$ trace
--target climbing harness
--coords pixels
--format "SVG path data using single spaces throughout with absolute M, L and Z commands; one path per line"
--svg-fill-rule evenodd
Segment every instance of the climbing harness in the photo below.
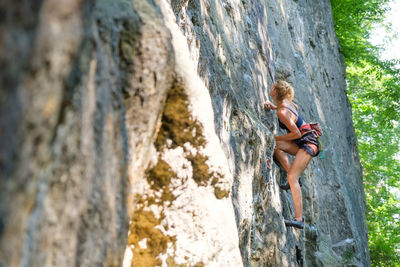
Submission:
M 314 122 L 300 126 L 299 129 L 302 135 L 303 135 L 310 132 L 315 136 L 313 137 L 320 138 L 318 137 L 322 136 L 323 132 L 322 128 L 319 123 L 315 122 Z
M 317 139 L 318 143 L 319 157 L 320 159 L 324 159 L 325 158 L 322 142 L 320 137 L 322 136 L 323 132 L 322 128 L 318 122 L 311 122 L 313 123 L 306 124 L 300 127 L 299 128 L 300 131 L 302 135 L 306 134 L 310 132 L 311 132 L 316 139 Z

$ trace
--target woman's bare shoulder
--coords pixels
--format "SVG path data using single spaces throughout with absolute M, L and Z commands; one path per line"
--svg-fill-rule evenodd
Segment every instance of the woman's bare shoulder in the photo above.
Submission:
M 288 109 L 283 106 L 280 106 L 277 111 L 278 118 L 279 117 L 290 117 L 290 113 Z

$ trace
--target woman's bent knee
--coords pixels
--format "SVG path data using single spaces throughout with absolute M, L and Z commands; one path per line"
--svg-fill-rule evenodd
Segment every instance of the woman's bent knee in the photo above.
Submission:
M 285 147 L 286 143 L 283 141 L 276 141 L 276 144 L 275 149 L 278 149 L 283 150 Z

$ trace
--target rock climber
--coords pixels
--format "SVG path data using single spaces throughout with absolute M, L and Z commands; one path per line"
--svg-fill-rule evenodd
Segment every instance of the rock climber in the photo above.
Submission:
M 304 228 L 304 220 L 302 214 L 302 195 L 299 180 L 300 176 L 312 158 L 318 155 L 318 141 L 313 131 L 310 131 L 310 125 L 306 123 L 298 113 L 296 104 L 292 103 L 294 95 L 294 90 L 292 86 L 285 81 L 279 80 L 271 87 L 270 93 L 273 103 L 267 100 L 264 104 L 265 110 L 277 110 L 278 121 L 280 128 L 287 130 L 287 134 L 280 136 L 274 136 L 276 143 L 274 152 L 274 156 L 282 166 L 287 173 L 287 177 L 291 191 L 294 204 L 295 214 L 295 218 L 290 220 L 285 220 L 285 225 L 295 227 L 300 229 Z M 292 163 L 290 163 L 287 152 L 295 157 Z

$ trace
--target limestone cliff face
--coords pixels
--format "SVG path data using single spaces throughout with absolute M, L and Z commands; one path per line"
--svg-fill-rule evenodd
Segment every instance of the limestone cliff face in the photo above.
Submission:
M 329 1 L 248 1 L 86 0 L 60 1 L 44 0 L 40 1 L 8 1 L 0 6 L 0 85 L 0 266 L 198 266 L 368 266 L 367 233 L 361 171 L 349 103 L 346 97 L 344 66 L 334 31 Z M 284 227 L 283 218 L 294 216 L 290 193 L 279 190 L 278 183 L 285 181 L 285 174 L 273 160 L 274 135 L 279 134 L 275 113 L 262 110 L 273 80 L 279 78 L 291 82 L 296 91 L 295 100 L 305 121 L 319 121 L 324 128 L 324 158 L 314 158 L 302 176 L 304 216 L 306 223 L 304 231 Z

